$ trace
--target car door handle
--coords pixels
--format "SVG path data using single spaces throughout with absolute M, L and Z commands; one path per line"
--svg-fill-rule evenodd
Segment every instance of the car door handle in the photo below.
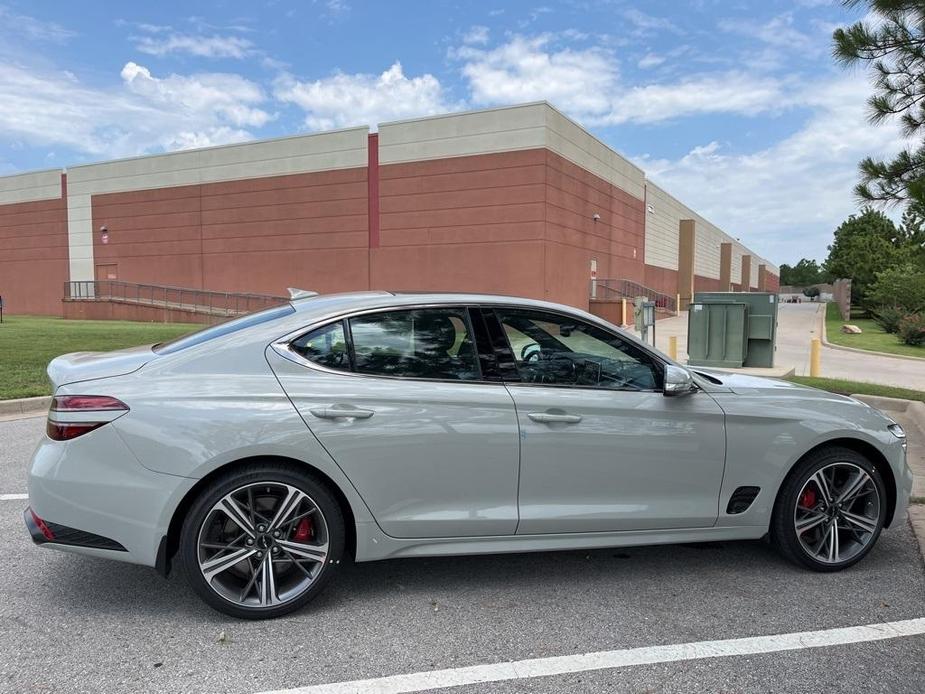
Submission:
M 533 421 L 541 423 L 578 423 L 583 419 L 580 415 L 560 413 L 541 412 L 539 413 L 528 413 L 528 417 Z
M 341 418 L 367 419 L 373 416 L 374 412 L 373 410 L 335 405 L 335 406 L 316 408 L 310 409 L 311 414 L 319 418 L 334 419 Z

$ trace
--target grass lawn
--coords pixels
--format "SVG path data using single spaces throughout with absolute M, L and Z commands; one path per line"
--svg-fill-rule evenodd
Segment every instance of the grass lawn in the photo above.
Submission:
M 914 346 L 902 344 L 896 335 L 886 333 L 870 318 L 852 318 L 850 323 L 858 326 L 862 330 L 862 334 L 846 334 L 841 332 L 841 326 L 846 323 L 840 317 L 837 304 L 831 302 L 827 305 L 826 324 L 826 337 L 831 344 L 907 356 L 913 356 L 925 358 L 925 346 Z
M 195 324 L 155 323 L 116 321 L 68 320 L 59 318 L 32 316 L 4 316 L 0 329 L 0 399 L 7 399 L 51 394 L 45 371 L 48 362 L 55 357 L 65 353 L 81 351 L 105 351 L 164 341 L 203 327 Z
M 925 392 L 916 390 L 858 382 L 840 379 L 807 377 L 803 376 L 790 376 L 786 380 L 844 395 L 860 394 L 925 401 Z

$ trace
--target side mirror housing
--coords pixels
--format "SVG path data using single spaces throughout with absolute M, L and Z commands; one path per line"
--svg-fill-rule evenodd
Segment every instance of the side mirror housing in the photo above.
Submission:
M 664 389 L 663 394 L 667 397 L 683 395 L 693 392 L 696 388 L 692 377 L 689 371 L 681 367 L 669 364 L 665 366 L 664 383 Z

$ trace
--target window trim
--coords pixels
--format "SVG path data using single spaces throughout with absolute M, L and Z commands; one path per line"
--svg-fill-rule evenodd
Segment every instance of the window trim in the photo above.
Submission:
M 495 320 L 507 345 L 508 353 L 503 356 L 496 348 L 496 355 L 499 365 L 505 362 L 505 357 L 509 357 L 511 372 L 518 375 L 518 380 L 509 380 L 503 382 L 521 386 L 617 392 L 624 393 L 664 393 L 664 385 L 660 388 L 645 389 L 631 388 L 613 388 L 590 385 L 576 384 L 558 384 L 534 383 L 522 380 L 519 376 L 519 371 L 513 349 L 502 322 L 495 309 L 498 308 L 550 315 L 571 320 L 577 320 L 595 327 L 601 330 L 624 343 L 628 343 L 650 358 L 655 368 L 659 370 L 663 381 L 666 362 L 658 357 L 658 355 L 628 340 L 604 326 L 567 312 L 538 307 L 531 307 L 503 304 L 489 305 L 490 311 L 485 311 L 483 306 L 483 314 L 486 320 Z
M 468 380 L 435 378 L 364 373 L 355 371 L 355 356 L 350 319 L 361 316 L 399 311 L 411 311 L 425 309 L 460 309 L 465 315 L 466 325 L 471 335 L 474 346 L 476 342 L 476 336 L 470 310 L 473 304 L 465 302 L 435 303 L 391 306 L 387 306 L 348 312 L 324 319 L 286 335 L 270 344 L 271 348 L 280 356 L 303 366 L 326 373 L 343 376 L 420 382 L 462 384 L 488 384 L 503 385 L 503 381 L 486 379 L 482 370 L 476 347 L 474 359 L 479 378 Z M 317 330 L 327 327 L 338 322 L 343 322 L 351 370 L 339 370 L 310 361 L 293 349 L 292 343 L 299 338 Z

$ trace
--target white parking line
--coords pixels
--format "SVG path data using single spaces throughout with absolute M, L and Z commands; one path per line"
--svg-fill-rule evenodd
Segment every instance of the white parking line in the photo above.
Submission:
M 925 617 L 901 621 L 825 630 L 626 649 L 480 665 L 294 688 L 261 693 L 266 694 L 343 694 L 360 692 L 371 694 L 397 694 L 481 683 L 523 679 L 668 662 L 766 653 L 841 645 L 925 634 Z
M 0 494 L 0 501 L 17 500 L 28 500 L 28 494 Z

